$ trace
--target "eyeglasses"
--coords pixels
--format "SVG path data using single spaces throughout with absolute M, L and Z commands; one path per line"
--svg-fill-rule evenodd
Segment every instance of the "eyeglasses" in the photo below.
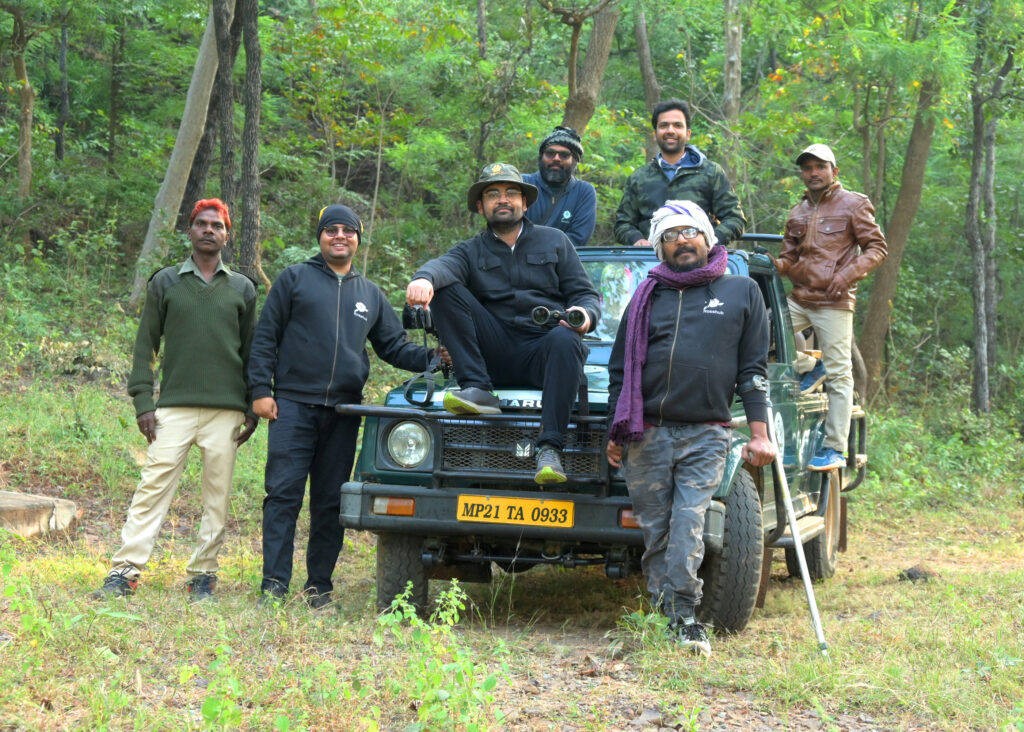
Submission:
M 340 235 L 349 238 L 355 237 L 359 233 L 357 229 L 347 226 L 328 226 L 323 229 L 323 232 L 327 234 L 327 236 L 333 238 Z
M 568 161 L 572 159 L 573 155 L 572 151 L 556 151 L 549 149 L 545 149 L 543 152 L 543 157 L 548 160 L 558 159 L 564 161 Z
M 700 230 L 694 227 L 686 227 L 679 229 L 675 229 L 667 231 L 662 234 L 662 240 L 669 243 L 677 241 L 681 237 L 684 239 L 691 240 L 697 237 L 701 232 Z
M 497 201 L 504 197 L 511 201 L 520 199 L 522 195 L 521 189 L 513 187 L 505 190 L 500 190 L 494 189 L 485 191 L 483 194 L 483 198 L 492 202 Z

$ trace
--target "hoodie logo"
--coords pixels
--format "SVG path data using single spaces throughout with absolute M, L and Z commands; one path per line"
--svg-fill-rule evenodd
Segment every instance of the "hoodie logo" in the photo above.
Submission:
M 714 297 L 713 296 L 706 304 L 703 310 L 704 314 L 713 314 L 724 315 L 722 308 L 725 303 Z
M 354 315 L 364 320 L 365 321 L 369 321 L 366 314 L 369 312 L 367 307 L 362 301 L 357 301 L 355 306 Z
M 565 210 L 562 215 L 562 220 L 566 222 L 570 220 L 572 215 L 570 211 L 569 210 Z

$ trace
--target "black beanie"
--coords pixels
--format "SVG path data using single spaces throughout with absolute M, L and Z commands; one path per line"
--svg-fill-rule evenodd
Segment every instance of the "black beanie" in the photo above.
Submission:
M 357 215 L 347 206 L 340 204 L 334 204 L 326 207 L 321 210 L 319 216 L 317 232 L 317 241 L 319 242 L 322 232 L 327 226 L 336 225 L 348 226 L 355 229 L 359 232 L 357 239 L 361 244 L 361 237 L 363 230 L 361 222 Z
M 540 145 L 539 152 L 542 154 L 548 145 L 557 144 L 567 147 L 574 155 L 577 161 L 581 160 L 583 155 L 583 149 L 580 136 L 574 129 L 562 126 L 556 126 L 552 132 L 544 139 Z

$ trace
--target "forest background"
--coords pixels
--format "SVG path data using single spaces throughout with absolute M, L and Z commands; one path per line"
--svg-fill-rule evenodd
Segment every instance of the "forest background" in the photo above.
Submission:
M 965 502 L 1005 519 L 1020 512 L 1019 468 L 1024 454 L 1024 257 L 1020 167 L 1024 157 L 1020 44 L 1024 30 L 1024 1 L 864 0 L 860 2 L 607 0 L 504 3 L 482 0 L 283 0 L 274 4 L 252 0 L 0 0 L 0 404 L 6 404 L 0 453 L 0 488 L 39 488 L 80 500 L 100 491 L 114 516 L 128 503 L 137 456 L 122 446 L 137 438 L 123 391 L 143 284 L 150 273 L 188 252 L 181 217 L 199 197 L 220 196 L 231 203 L 235 231 L 228 257 L 265 287 L 284 267 L 315 253 L 315 220 L 320 207 L 338 200 L 355 208 L 367 226 L 356 264 L 399 305 L 409 277 L 422 262 L 476 231 L 482 222 L 465 210 L 464 194 L 484 163 L 500 160 L 535 171 L 539 141 L 558 123 L 579 128 L 585 150 L 578 174 L 598 189 L 598 225 L 592 243 L 612 243 L 612 220 L 626 177 L 651 155 L 649 109 L 659 98 L 682 97 L 694 106 L 692 142 L 728 170 L 753 231 L 776 234 L 802 191 L 792 158 L 810 142 L 826 142 L 836 151 L 843 185 L 870 196 L 890 245 L 890 259 L 860 287 L 858 384 L 871 416 L 871 489 L 862 507 L 946 512 L 952 518 Z M 375 364 L 368 401 L 396 376 Z M 92 424 L 86 406 L 120 414 L 103 429 Z M 34 418 L 54 420 L 52 439 L 74 441 L 50 453 L 50 428 L 31 428 Z M 240 520 L 257 534 L 255 504 Z M 92 566 L 75 575 L 74 583 L 91 584 Z

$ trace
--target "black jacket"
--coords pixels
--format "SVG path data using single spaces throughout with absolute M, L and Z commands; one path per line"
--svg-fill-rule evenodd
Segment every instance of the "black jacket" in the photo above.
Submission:
M 248 373 L 253 400 L 273 395 L 302 403 L 333 406 L 339 403 L 359 403 L 369 371 L 369 361 L 365 346 L 368 338 L 377 355 L 390 364 L 411 371 L 423 370 L 429 354 L 426 348 L 409 342 L 393 307 L 378 287 L 353 269 L 341 280 L 327 265 L 320 254 L 286 269 L 276 279 L 267 298 L 254 334 L 249 361 Z
M 748 382 L 755 376 L 766 377 L 769 334 L 767 315 L 762 296 L 755 282 L 744 276 L 724 275 L 707 284 L 680 290 L 659 285 L 655 289 L 650 321 L 648 354 L 641 378 L 644 408 L 644 421 L 649 424 L 662 425 L 715 422 L 729 423 L 736 385 Z M 627 315 L 632 303 L 623 314 L 609 362 L 609 425 L 623 384 Z M 767 421 L 766 392 L 749 391 L 742 395 L 748 421 Z
M 599 297 L 584 269 L 572 244 L 563 232 L 552 228 L 535 225 L 524 217 L 523 228 L 514 250 L 493 234 L 489 228 L 455 246 L 445 254 L 424 264 L 414 277 L 428 279 L 436 290 L 457 282 L 465 285 L 493 316 L 519 329 L 530 331 L 547 329 L 534 324 L 531 319 L 532 308 L 541 305 L 560 311 L 572 306 L 584 307 L 590 315 L 592 330 L 600 317 Z

